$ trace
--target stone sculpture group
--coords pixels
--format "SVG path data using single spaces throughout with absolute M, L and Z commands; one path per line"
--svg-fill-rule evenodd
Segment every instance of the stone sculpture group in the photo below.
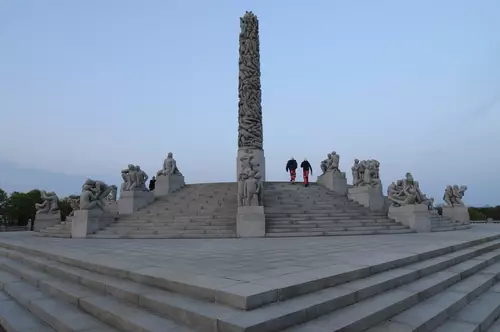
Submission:
M 333 152 L 328 154 L 326 159 L 321 162 L 320 165 L 320 170 L 321 168 L 323 175 L 327 172 L 332 172 L 332 174 L 336 177 L 345 177 L 345 174 L 341 172 L 339 168 L 340 157 L 334 150 Z
M 398 207 L 407 205 L 412 204 L 426 204 L 431 209 L 432 209 L 434 198 L 428 198 L 420 189 L 418 181 L 415 181 L 411 173 L 406 173 L 405 178 L 391 183 L 387 190 L 387 195 L 393 206 Z
M 146 188 L 146 183 L 148 179 L 148 175 L 142 170 L 139 165 L 129 164 L 127 168 L 121 171 L 122 179 L 125 181 L 121 184 L 120 192 L 129 191 L 148 191 L 147 186 Z
M 36 211 L 37 209 L 36 214 L 59 214 L 60 210 L 59 209 L 59 199 L 55 192 L 46 192 L 45 190 L 41 190 L 41 197 L 44 201 L 41 203 L 36 203 L 35 205 Z
M 445 190 L 444 192 L 443 199 L 446 205 L 448 206 L 455 207 L 455 206 L 460 207 L 464 207 L 465 205 L 462 199 L 467 189 L 467 186 L 461 185 L 463 186 L 453 185 L 454 186 L 448 185 Z
M 97 209 L 104 210 L 106 209 L 106 201 L 108 196 L 113 190 L 113 186 L 108 186 L 105 182 L 97 180 L 87 179 L 82 186 L 82 191 L 80 195 L 80 200 L 79 204 L 80 210 L 93 210 Z
M 381 187 L 380 173 L 380 165 L 379 161 L 373 159 L 369 160 L 363 160 L 355 159 L 354 163 L 352 167 L 353 186 L 362 186 Z

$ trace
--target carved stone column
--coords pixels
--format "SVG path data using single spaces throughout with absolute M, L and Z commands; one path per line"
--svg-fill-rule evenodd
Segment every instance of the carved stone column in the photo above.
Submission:
M 237 167 L 236 177 L 238 182 L 240 168 L 240 158 L 246 153 L 251 152 L 254 156 L 262 181 L 265 181 L 265 162 L 263 146 L 263 134 L 262 119 L 260 69 L 259 25 L 257 17 L 251 12 L 246 12 L 244 16 L 240 18 L 240 25 L 241 31 L 239 37 L 239 79 L 238 94 L 239 98 L 238 109 L 238 144 Z

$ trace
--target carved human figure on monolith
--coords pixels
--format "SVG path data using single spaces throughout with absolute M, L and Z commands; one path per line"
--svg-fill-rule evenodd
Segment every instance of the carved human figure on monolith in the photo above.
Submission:
M 245 206 L 261 206 L 261 185 L 260 176 L 257 171 L 250 171 L 250 173 L 244 184 L 245 202 Z
M 45 190 L 41 190 L 40 193 L 41 193 L 41 197 L 44 201 L 41 203 L 35 203 L 35 207 L 37 211 L 36 214 L 54 214 L 59 213 L 59 200 L 55 192 L 46 192 Z
M 240 25 L 241 31 L 239 37 L 239 82 L 238 93 L 239 97 L 238 110 L 238 118 L 239 122 L 238 133 L 238 148 L 245 148 L 263 149 L 262 112 L 261 102 L 260 61 L 259 30 L 257 17 L 251 12 L 247 11 L 244 16 L 240 18 Z
M 163 168 L 157 172 L 157 176 L 177 175 L 182 176 L 182 174 L 178 168 L 176 162 L 176 161 L 173 157 L 173 153 L 169 152 L 166 159 L 165 159 L 163 164 Z

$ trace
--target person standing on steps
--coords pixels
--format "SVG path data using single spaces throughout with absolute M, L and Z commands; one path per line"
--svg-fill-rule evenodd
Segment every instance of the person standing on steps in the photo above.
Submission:
M 311 176 L 313 175 L 312 168 L 310 164 L 307 160 L 307 158 L 304 158 L 304 160 L 301 164 L 301 167 L 303 170 L 304 186 L 307 187 L 309 186 L 309 174 L 310 172 Z
M 296 174 L 296 170 L 298 166 L 297 162 L 292 156 L 288 161 L 286 165 L 286 172 L 289 172 L 290 174 L 290 182 L 291 184 L 295 184 Z
M 156 180 L 155 176 L 153 176 L 150 181 L 149 184 L 149 189 L 150 191 L 154 191 L 155 187 L 155 184 Z

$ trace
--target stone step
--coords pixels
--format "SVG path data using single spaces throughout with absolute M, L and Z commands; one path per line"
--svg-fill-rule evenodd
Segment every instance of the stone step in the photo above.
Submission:
M 329 212 L 303 211 L 292 211 L 288 212 L 278 211 L 271 211 L 264 209 L 265 215 L 274 218 L 283 218 L 287 217 L 294 218 L 314 218 L 323 217 L 340 218 L 351 217 L 380 218 L 387 218 L 387 216 L 381 213 L 371 213 L 349 212 L 333 211 Z
M 56 331 L 79 331 L 92 329 L 105 332 L 116 332 L 116 330 L 98 320 L 90 315 L 60 299 L 51 298 L 50 294 L 44 293 L 38 289 L 36 285 L 40 282 L 40 287 L 44 287 L 45 282 L 41 280 L 32 274 L 24 273 L 12 267 L 13 274 L 5 271 L 0 271 L 3 287 L 3 291 L 7 294 L 20 305 L 25 308 L 44 321 Z M 14 281 L 15 273 L 18 273 L 18 278 Z M 2 259 L 2 262 L 6 259 Z
M 86 236 L 89 238 L 102 239 L 216 239 L 237 238 L 236 234 L 218 234 L 214 233 L 196 234 L 188 234 L 184 233 L 176 234 L 169 234 L 165 233 L 159 234 L 133 234 L 133 233 L 122 235 L 106 233 L 103 234 L 99 233 Z
M 73 279 L 65 280 L 34 269 L 8 259 L 2 258 L 0 262 L 3 270 L 8 269 L 8 273 L 17 276 L 21 280 L 5 284 L 5 291 L 19 303 L 27 307 L 34 313 L 47 322 L 50 326 L 59 331 L 83 331 L 89 330 L 107 332 L 125 331 L 129 332 L 140 331 L 156 332 L 165 331 L 173 331 L 181 326 L 166 318 L 145 310 L 138 310 L 137 306 L 116 299 L 84 285 L 76 284 L 74 275 Z
M 108 228 L 98 233 L 101 234 L 106 234 L 129 235 L 134 235 L 149 234 L 153 235 L 170 234 L 226 234 L 235 234 L 235 227 L 232 229 L 207 229 L 203 230 L 195 229 L 178 229 L 160 228 L 148 227 L 150 228 L 133 229 L 127 228 L 123 229 L 119 228 Z
M 391 234 L 395 234 L 414 233 L 417 231 L 407 228 L 403 229 L 392 229 L 370 230 L 346 231 L 330 231 L 312 232 L 308 230 L 300 232 L 299 231 L 287 232 L 270 232 L 266 233 L 266 237 L 276 238 L 277 237 L 305 237 L 328 236 L 349 236 L 368 235 Z
M 365 223 L 359 222 L 328 222 L 316 223 L 311 221 L 307 222 L 293 223 L 277 222 L 272 222 L 267 223 L 267 227 L 278 228 L 300 228 L 304 227 L 308 228 L 321 227 L 335 227 L 339 228 L 352 227 L 376 227 L 381 226 L 383 227 L 400 225 L 400 223 L 392 222 L 391 221 L 387 222 L 363 222 Z
M 70 232 L 66 233 L 40 233 L 36 232 L 32 235 L 36 236 L 45 237 L 63 238 L 71 238 L 71 234 Z
M 414 281 L 340 309 L 304 324 L 285 330 L 286 332 L 319 331 L 364 331 L 368 329 L 369 332 L 396 331 L 431 331 L 446 320 L 449 316 L 463 307 L 473 298 L 487 289 L 500 275 L 500 249 L 486 253 L 444 269 L 437 273 L 426 276 Z M 491 269 L 484 269 L 489 265 Z M 480 274 L 474 276 L 475 272 Z
M 4 329 L 1 331 L 14 332 L 14 331 L 21 332 L 56 332 L 56 331 L 27 309 L 18 303 L 3 291 L 0 291 L 0 325 Z M 0 282 L 2 283 L 2 287 L 9 282 L 9 275 L 0 273 Z M 18 279 L 12 276 L 12 281 L 18 281 Z
M 464 230 L 469 229 L 472 227 L 469 225 L 456 225 L 458 226 L 442 227 L 431 227 L 431 231 L 434 232 L 453 231 L 460 230 Z
M 236 222 L 234 221 L 231 223 L 217 223 L 212 224 L 210 223 L 166 223 L 137 223 L 133 224 L 127 223 L 122 223 L 118 222 L 111 225 L 109 225 L 108 229 L 114 229 L 118 228 L 123 229 L 139 229 L 143 228 L 174 229 L 197 229 L 201 230 L 208 229 L 231 229 L 236 226 Z
M 400 225 L 394 225 L 392 226 L 371 226 L 349 227 L 328 226 L 316 227 L 309 227 L 287 228 L 281 227 L 279 228 L 268 226 L 266 232 L 269 233 L 277 233 L 310 232 L 319 232 L 324 233 L 333 232 L 356 231 L 365 231 L 369 232 L 383 230 L 406 230 L 410 229 L 406 226 Z
M 489 331 L 488 329 L 500 315 L 500 284 L 496 283 L 483 294 L 460 310 L 447 321 L 437 328 L 434 332 L 466 332 Z M 500 329 L 500 324 L 498 326 Z
M 216 332 L 229 331 L 239 332 L 250 331 L 280 331 L 293 325 L 317 318 L 309 323 L 314 323 L 330 315 L 366 303 L 358 312 L 359 320 L 373 321 L 373 315 L 368 312 L 366 301 L 381 304 L 375 310 L 384 314 L 395 308 L 394 302 L 379 299 L 390 294 L 389 299 L 394 299 L 394 293 L 420 299 L 416 303 L 451 284 L 457 277 L 438 278 L 436 273 L 443 270 L 457 274 L 459 279 L 464 278 L 484 267 L 492 265 L 481 273 L 499 275 L 499 264 L 493 265 L 500 257 L 500 240 L 496 237 L 472 241 L 365 267 L 343 266 L 339 265 L 275 277 L 266 278 L 246 283 L 233 283 L 227 279 L 216 279 L 211 277 L 201 280 L 199 275 L 191 279 L 189 275 L 163 270 L 158 274 L 147 275 L 139 272 L 130 272 L 126 274 L 115 268 L 103 268 L 93 264 L 66 259 L 64 264 L 54 260 L 60 257 L 49 253 L 42 257 L 39 252 L 23 248 L 19 251 L 0 249 L 0 268 L 12 272 L 19 271 L 26 282 L 39 285 L 42 290 L 48 289 L 53 297 L 84 304 L 82 309 L 109 322 L 133 322 L 124 331 L 151 331 L 147 329 L 140 330 L 137 324 L 143 321 L 136 318 L 144 311 L 156 312 L 178 323 L 186 324 L 198 331 Z M 80 296 L 82 287 L 85 292 L 92 292 L 93 296 Z M 123 309 L 123 305 L 137 309 L 133 312 Z M 106 294 L 108 298 L 99 306 L 99 300 Z M 407 302 L 400 295 L 398 304 Z M 402 286 L 408 289 L 404 292 L 397 288 Z M 103 314 L 109 311 L 112 319 Z M 119 277 L 125 275 L 132 279 L 123 279 Z M 310 330 L 321 332 L 320 328 Z M 404 310 L 404 306 L 395 314 Z M 155 331 L 169 331 L 165 329 Z
M 388 219 L 384 220 L 376 219 L 372 220 L 368 219 L 367 220 L 359 219 L 353 219 L 349 220 L 341 219 L 336 220 L 332 219 L 319 219 L 307 220 L 296 218 L 292 220 L 290 218 L 286 219 L 285 218 L 281 219 L 266 219 L 266 223 L 269 225 L 327 225 L 350 226 L 378 225 L 393 225 L 397 223 L 393 220 Z

